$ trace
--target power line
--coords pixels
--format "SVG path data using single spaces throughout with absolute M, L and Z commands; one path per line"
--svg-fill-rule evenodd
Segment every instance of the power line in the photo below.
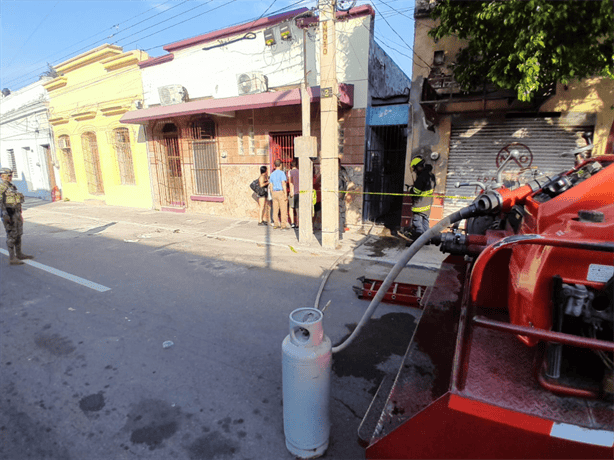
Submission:
M 295 6 L 299 4 L 304 3 L 304 0 L 299 0 L 294 3 L 275 11 L 271 12 L 271 16 L 272 15 L 280 14 L 289 10 Z M 222 30 L 239 25 L 245 24 L 251 22 L 255 22 L 263 17 L 261 16 L 255 20 L 241 21 L 236 23 L 230 24 L 226 26 L 221 29 L 216 30 Z M 146 49 L 143 51 L 149 51 L 153 49 L 161 47 L 168 43 L 163 43 L 165 44 L 160 44 Z M 188 55 L 202 51 L 200 48 L 199 48 L 185 54 Z M 206 33 L 215 32 L 213 31 L 205 32 Z
M 174 27 L 201 16 L 222 7 L 234 2 L 238 0 L 232 0 L 224 4 L 206 11 L 200 14 L 180 22 L 128 43 L 121 42 L 144 31 L 149 31 L 154 27 L 158 26 L 180 16 L 212 2 L 214 0 L 209 0 L 209 2 L 202 4 L 171 17 L 146 28 L 138 31 L 113 43 L 125 47 Z M 7 84 L 14 84 L 15 82 L 22 81 L 27 78 L 33 76 L 43 70 L 41 68 L 36 70 L 16 79 L 10 80 Z M 123 30 L 110 36 L 116 36 L 123 32 L 155 17 L 163 13 L 159 13 L 143 20 Z M 304 0 L 300 0 L 288 6 L 276 11 L 270 14 L 277 14 L 289 9 L 293 6 L 304 2 Z M 264 13 L 253 21 L 254 22 L 263 17 L 266 13 L 277 1 L 274 0 Z M 102 40 L 99 40 L 89 45 L 78 50 L 77 52 L 88 49 Z M 186 0 L 168 9 L 164 13 L 185 3 L 190 0 Z M 146 51 L 156 48 L 163 45 L 160 45 L 146 49 Z M 72 53 L 62 58 L 62 60 L 73 55 Z M 141 15 L 137 15 L 124 23 L 129 21 Z M 243 24 L 243 21 L 238 24 Z
M 195 10 L 203 7 L 208 4 L 213 2 L 213 0 L 208 0 L 207 2 L 199 4 L 195 7 L 189 9 L 164 20 L 152 25 L 147 27 L 147 29 L 142 29 L 121 39 L 121 41 L 145 31 L 169 21 L 173 19 Z M 144 39 L 168 29 L 184 23 L 195 18 L 226 5 L 233 2 L 237 0 L 232 0 L 225 4 L 206 11 L 202 13 L 187 19 L 169 27 L 162 29 L 152 34 L 140 38 L 140 40 Z M 134 43 L 138 42 L 138 40 L 131 42 L 120 46 L 127 46 Z M 114 42 L 116 45 L 119 41 Z
M 373 6 L 378 14 L 386 23 L 393 32 L 398 36 L 408 49 L 412 51 L 415 56 L 426 65 L 429 69 L 431 68 L 430 64 L 420 57 L 413 49 L 403 38 L 390 24 L 386 18 L 382 16 L 379 10 L 373 1 Z M 377 0 L 381 3 L 385 5 L 395 11 L 398 11 L 393 8 L 387 3 L 382 0 Z
M 138 72 L 141 70 L 137 68 L 131 68 L 124 71 L 120 73 L 114 73 L 109 75 L 102 78 L 97 77 L 81 83 L 79 86 L 72 87 L 67 89 L 66 91 L 62 91 L 56 94 L 65 94 L 69 92 L 73 92 L 83 90 L 91 87 L 95 85 L 101 84 L 110 78 L 114 78 L 127 72 Z M 81 99 L 79 104 L 75 106 L 72 110 L 76 109 L 80 107 L 83 108 L 89 105 L 92 105 L 100 103 L 100 101 L 96 99 L 85 100 Z M 287 71 L 290 68 L 295 67 L 302 64 L 300 63 L 284 66 L 282 64 L 284 60 L 280 60 L 280 65 L 277 70 L 267 72 L 270 74 Z M 253 21 L 255 23 L 259 19 L 263 17 L 266 13 L 276 3 L 273 1 L 261 16 Z M 227 69 L 218 69 L 212 76 L 223 74 Z M 384 45 L 397 52 L 403 54 L 391 46 L 384 42 Z M 195 50 L 191 53 L 187 54 L 181 57 L 186 57 L 192 54 L 197 52 L 201 52 L 200 48 L 199 50 Z M 207 11 L 198 15 L 200 16 L 207 13 L 212 10 Z M 219 7 L 224 6 L 233 2 L 229 2 Z M 70 110 L 65 112 L 70 113 Z M 230 51 L 233 52 L 238 52 L 236 51 Z M 356 53 L 354 49 L 354 53 Z M 289 61 L 285 61 L 287 63 Z M 135 84 L 137 83 L 135 80 Z M 146 94 L 147 92 L 143 93 Z M 65 111 L 61 112 L 64 113 Z M 363 71 L 364 74 L 364 68 Z
M 58 59 L 61 61 L 78 53 L 82 51 L 90 49 L 95 46 L 102 41 L 112 38 L 134 27 L 169 11 L 182 5 L 191 0 L 184 0 L 182 2 L 154 15 L 149 17 L 118 32 L 110 35 L 102 39 L 100 39 L 75 51 L 70 54 Z M 116 28 L 120 23 L 116 25 L 111 27 L 111 29 Z M 135 33 L 139 33 L 147 29 L 143 29 Z M 132 18 L 139 17 L 142 13 Z M 150 11 L 152 9 L 156 9 L 154 7 L 146 11 Z M 133 35 L 129 35 L 127 38 Z M 167 3 L 166 1 L 163 5 Z M 169 20 L 173 18 L 169 18 Z
M 165 13 L 189 1 L 190 0 L 184 0 L 183 2 L 171 7 L 164 11 L 156 14 L 119 32 L 115 33 L 89 44 L 58 59 L 59 63 L 72 56 L 73 56 L 82 51 L 90 48 L 98 44 L 102 41 L 124 32 L 135 26 L 155 17 Z M 19 76 L 12 80 L 8 80 L 8 85 L 21 81 L 29 77 L 35 76 L 46 68 L 39 68 L 22 76 Z M 111 30 L 118 27 L 119 25 L 124 24 L 152 10 L 157 8 L 153 7 L 127 20 L 110 27 Z M 76 45 L 80 45 L 85 41 L 107 31 L 109 27 L 85 39 L 80 40 L 73 45 L 69 45 L 68 49 Z M 58 52 L 48 57 L 53 57 L 62 53 Z M 171 0 L 166 1 L 163 5 L 170 2 Z
M 22 44 L 15 53 L 6 66 L 10 66 L 13 62 L 15 58 L 21 51 L 40 27 L 43 23 L 49 16 L 53 10 L 57 5 L 59 2 L 58 0 L 49 11 L 46 16 L 42 19 L 29 36 Z
M 128 69 L 120 73 L 114 73 L 102 78 L 97 77 L 80 83 L 80 85 L 60 92 L 55 94 L 65 94 L 67 93 L 86 89 L 94 85 L 102 83 L 108 79 L 113 78 L 126 72 L 139 71 L 139 69 L 134 68 L 132 69 Z M 252 21 L 254 23 L 263 17 L 267 12 L 276 2 L 276 0 L 274 0 L 271 4 L 259 17 Z M 94 100 L 87 101 L 85 100 L 80 100 L 81 104 L 75 107 L 82 107 L 90 103 L 94 103 Z M 302 2 L 300 1 L 274 12 L 276 14 Z M 185 57 L 198 52 L 203 52 L 199 49 L 198 49 L 182 56 Z M 283 71 L 295 66 L 296 65 L 287 66 L 278 70 L 279 71 Z M 217 70 L 216 74 L 223 73 L 224 70 Z M 210 12 L 213 10 L 208 10 L 200 15 Z M 232 3 L 232 1 L 220 6 L 224 6 L 227 4 Z M 275 73 L 278 71 L 269 72 L 270 73 Z

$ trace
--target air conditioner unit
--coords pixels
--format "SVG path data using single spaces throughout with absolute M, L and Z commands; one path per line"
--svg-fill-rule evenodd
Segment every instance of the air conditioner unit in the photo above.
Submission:
M 68 139 L 66 138 L 59 138 L 58 141 L 58 145 L 59 149 L 69 149 L 70 147 L 70 143 Z
M 262 74 L 262 72 L 248 72 L 237 75 L 237 82 L 239 96 L 240 95 L 252 94 L 264 92 L 268 90 L 268 81 L 267 77 Z
M 179 85 L 166 85 L 168 86 L 159 87 L 158 90 L 160 102 L 163 106 L 175 104 L 188 101 L 188 95 L 187 91 L 183 86 Z

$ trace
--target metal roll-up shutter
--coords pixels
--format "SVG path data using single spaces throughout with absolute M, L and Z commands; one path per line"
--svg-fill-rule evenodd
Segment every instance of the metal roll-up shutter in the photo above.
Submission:
M 541 175 L 554 176 L 574 166 L 574 157 L 563 158 L 559 154 L 587 145 L 582 135 L 593 132 L 594 124 L 588 118 L 572 120 L 549 117 L 494 119 L 459 119 L 453 119 L 451 131 L 449 159 L 446 184 L 446 197 L 444 201 L 444 217 L 469 204 L 471 200 L 465 198 L 476 196 L 479 191 L 478 187 L 468 187 L 456 188 L 454 183 L 476 181 L 489 185 L 496 182 L 497 168 L 496 161 L 498 153 L 503 149 L 513 143 L 522 144 L 508 149 L 518 148 L 521 154 L 531 153 L 533 158 L 530 168 L 524 169 L 512 161 L 505 170 L 503 177 L 505 186 L 513 188 Z

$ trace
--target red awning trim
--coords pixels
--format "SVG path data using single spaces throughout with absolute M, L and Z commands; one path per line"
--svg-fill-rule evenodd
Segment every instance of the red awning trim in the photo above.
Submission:
M 153 120 L 206 113 L 212 114 L 273 107 L 278 107 L 301 104 L 300 89 L 296 89 L 277 92 L 270 92 L 226 98 L 218 99 L 208 99 L 165 106 L 159 106 L 127 112 L 122 117 L 120 122 L 131 124 L 142 124 Z M 339 103 L 346 107 L 353 107 L 354 86 L 350 84 L 339 84 Z M 308 88 L 311 102 L 316 102 L 320 100 L 320 87 L 315 87 Z
M 152 58 L 142 61 L 138 63 L 139 67 L 142 68 L 148 67 L 172 61 L 174 58 L 174 54 L 169 54 L 158 57 Z

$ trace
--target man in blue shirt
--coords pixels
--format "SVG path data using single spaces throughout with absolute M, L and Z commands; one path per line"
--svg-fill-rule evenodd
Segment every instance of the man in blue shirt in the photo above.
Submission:
M 272 202 L 273 210 L 274 228 L 280 228 L 280 219 L 279 215 L 281 212 L 281 227 L 284 231 L 289 228 L 288 221 L 288 207 L 287 186 L 286 188 L 287 178 L 285 173 L 281 168 L 281 160 L 278 159 L 274 161 L 275 171 L 270 175 L 269 180 L 272 187 Z

